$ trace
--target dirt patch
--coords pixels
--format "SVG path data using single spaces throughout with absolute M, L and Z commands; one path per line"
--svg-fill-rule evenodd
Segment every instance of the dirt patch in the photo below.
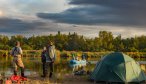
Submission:
M 63 76 L 53 76 L 52 78 L 48 78 L 50 77 L 43 78 L 38 75 L 32 76 L 28 76 L 28 80 L 26 81 L 21 82 L 21 84 L 93 84 L 93 82 L 88 81 L 88 76 L 83 75 L 85 76 L 76 76 L 72 74 L 66 74 Z M 6 77 L 5 76 L 4 81 L 6 81 Z M 2 83 L 5 84 L 5 82 Z M 18 83 L 13 83 L 16 84 Z

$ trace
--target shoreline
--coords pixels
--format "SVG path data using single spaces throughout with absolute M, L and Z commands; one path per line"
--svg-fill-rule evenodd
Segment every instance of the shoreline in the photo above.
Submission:
M 61 76 L 55 77 L 57 76 L 53 76 L 50 80 L 49 77 L 43 78 L 39 75 L 29 76 L 28 77 L 27 81 L 24 81 L 20 83 L 23 84 L 93 84 L 93 82 L 88 81 L 88 79 L 87 75 L 77 76 L 78 75 L 68 74 L 64 74 L 66 75 L 59 77 Z M 5 80 L 6 81 L 6 79 L 7 78 L 9 77 L 6 77 L 5 78 L 4 80 L 3 78 L 4 81 L 3 80 L 3 84 L 6 84 L 4 82 Z

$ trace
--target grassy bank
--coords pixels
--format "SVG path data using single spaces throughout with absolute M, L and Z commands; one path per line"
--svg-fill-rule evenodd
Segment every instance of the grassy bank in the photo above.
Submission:
M 57 56 L 64 57 L 71 57 L 72 55 L 73 54 L 74 54 L 79 57 L 82 56 L 83 52 L 87 57 L 95 57 L 100 58 L 105 55 L 111 52 L 89 52 L 75 51 L 64 51 L 66 50 L 62 51 L 57 50 L 56 53 Z M 42 50 L 23 50 L 23 57 L 40 57 L 41 55 Z M 133 58 L 145 58 L 146 56 L 146 52 L 123 52 L 126 54 L 132 57 Z M 5 56 L 10 56 L 10 51 L 6 50 L 0 50 L 0 56 L 7 57 Z
M 74 54 L 79 57 L 82 56 L 83 52 L 86 56 L 91 57 L 99 57 L 104 55 L 108 53 L 111 53 L 109 52 L 89 52 L 75 51 L 61 51 L 57 50 L 56 53 L 57 56 L 64 57 L 71 57 L 72 55 L 73 54 Z M 28 57 L 34 56 L 38 57 L 42 55 L 41 54 L 42 50 L 23 50 L 23 56 L 25 57 L 30 56 Z M 0 50 L 0 56 L 10 56 L 10 51 L 4 50 Z

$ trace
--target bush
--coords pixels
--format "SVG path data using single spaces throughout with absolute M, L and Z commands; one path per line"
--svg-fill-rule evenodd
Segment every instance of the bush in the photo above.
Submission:
M 8 56 L 8 51 L 2 50 L 0 50 L 0 56 Z
M 3 49 L 3 45 L 0 44 L 0 49 L 2 50 Z
M 0 49 L 3 50 L 10 50 L 12 48 L 7 45 L 1 45 L 0 43 Z
M 28 45 L 24 44 L 22 47 L 22 49 L 27 50 L 32 50 L 32 48 Z
M 28 55 L 33 56 L 35 55 L 36 56 L 41 56 L 41 51 L 36 50 L 38 51 L 34 50 L 24 50 L 23 53 L 23 55 L 27 55 L 30 56 Z
M 139 51 L 143 52 L 146 52 L 146 48 L 145 48 Z
M 5 45 L 4 47 L 3 45 L 3 50 L 10 50 L 12 48 L 7 45 Z
M 62 51 L 61 53 L 60 51 L 60 56 L 63 57 L 67 57 L 68 55 L 67 51 Z
M 129 51 L 134 52 L 138 52 L 138 50 L 133 47 L 129 49 L 131 50 Z

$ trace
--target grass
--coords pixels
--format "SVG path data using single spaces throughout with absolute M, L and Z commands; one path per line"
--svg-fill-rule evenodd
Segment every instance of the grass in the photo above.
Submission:
M 83 53 L 88 57 L 90 58 L 91 57 L 101 58 L 103 56 L 111 52 L 89 52 L 75 51 L 67 51 L 63 50 L 63 51 L 56 50 L 56 55 L 62 57 L 72 57 L 72 54 L 74 54 L 79 57 L 81 57 Z M 27 57 L 32 57 L 30 56 L 34 57 L 37 56 L 35 57 L 40 57 L 41 55 L 42 50 L 23 50 L 23 56 L 25 57 L 29 56 Z M 146 56 L 146 52 L 123 52 L 126 54 L 130 56 L 130 57 L 137 58 L 145 58 Z M 10 51 L 6 50 L 0 50 L 0 56 L 5 56 L 3 57 L 8 56 L 10 55 Z

